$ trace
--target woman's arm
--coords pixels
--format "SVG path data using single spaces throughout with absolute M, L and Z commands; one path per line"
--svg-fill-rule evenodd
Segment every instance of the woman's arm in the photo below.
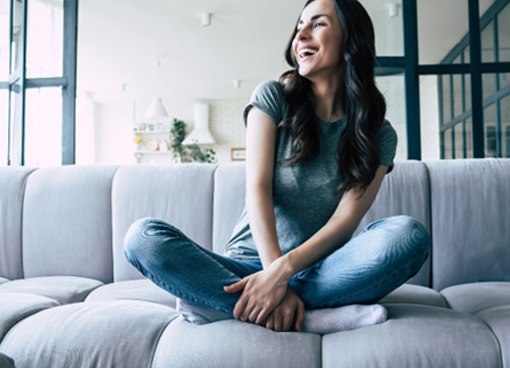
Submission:
M 334 213 L 327 223 L 317 232 L 305 242 L 279 259 L 287 273 L 289 279 L 296 273 L 312 265 L 321 259 L 327 256 L 345 244 L 351 237 L 375 199 L 389 166 L 380 165 L 372 181 L 369 185 L 364 193 L 358 188 L 354 188 L 344 193 Z
M 253 237 L 263 265 L 265 269 L 275 260 L 279 258 L 281 254 L 276 233 L 275 218 L 273 206 L 273 175 L 277 129 L 275 123 L 270 116 L 254 106 L 248 114 L 247 121 L 246 148 L 246 203 L 249 222 Z

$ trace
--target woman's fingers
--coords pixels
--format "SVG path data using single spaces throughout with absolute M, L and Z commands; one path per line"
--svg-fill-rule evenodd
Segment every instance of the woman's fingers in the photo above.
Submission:
M 228 293 L 235 293 L 239 292 L 243 290 L 247 281 L 247 279 L 245 278 L 235 283 L 230 285 L 224 286 L 224 291 Z
M 301 331 L 301 328 L 305 318 L 304 302 L 303 304 L 302 300 L 299 304 L 298 302 L 298 306 L 296 310 L 296 315 L 294 327 L 296 331 Z

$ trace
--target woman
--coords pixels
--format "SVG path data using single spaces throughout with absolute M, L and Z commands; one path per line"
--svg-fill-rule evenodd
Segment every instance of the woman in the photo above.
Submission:
M 161 287 L 178 297 L 181 313 L 192 322 L 201 323 L 228 318 L 254 323 L 276 331 L 302 330 L 323 333 L 359 327 L 384 321 L 387 315 L 381 305 L 370 305 L 401 285 L 418 271 L 428 255 L 429 237 L 424 227 L 415 220 L 406 216 L 393 217 L 372 223 L 356 237 L 350 238 L 375 199 L 385 174 L 392 169 L 396 146 L 396 133 L 385 119 L 385 99 L 375 86 L 373 73 L 375 57 L 373 26 L 364 8 L 355 0 L 311 0 L 306 3 L 286 52 L 286 58 L 293 69 L 282 75 L 280 82 L 267 82 L 258 86 L 245 112 L 247 130 L 246 191 L 246 208 L 235 228 L 224 256 L 211 253 L 201 248 L 172 226 L 158 220 L 144 219 L 135 223 L 126 234 L 126 256 L 141 272 Z

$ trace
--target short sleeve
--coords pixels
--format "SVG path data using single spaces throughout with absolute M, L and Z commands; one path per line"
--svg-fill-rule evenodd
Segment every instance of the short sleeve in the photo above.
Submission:
M 285 117 L 287 108 L 284 95 L 283 86 L 282 84 L 276 81 L 267 81 L 258 85 L 254 91 L 250 100 L 249 104 L 245 107 L 243 117 L 246 126 L 248 114 L 252 107 L 256 107 L 270 116 L 277 126 Z
M 394 164 L 394 159 L 396 152 L 397 142 L 398 140 L 397 135 L 394 129 L 388 121 L 384 120 L 379 130 L 377 137 L 377 144 L 379 152 L 380 160 L 380 164 L 385 165 L 389 167 L 388 172 L 392 171 Z

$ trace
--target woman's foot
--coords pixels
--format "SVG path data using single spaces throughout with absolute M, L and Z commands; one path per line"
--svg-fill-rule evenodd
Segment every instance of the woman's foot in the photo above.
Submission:
M 300 331 L 323 334 L 347 330 L 351 330 L 366 326 L 382 323 L 387 320 L 387 310 L 381 305 L 376 304 L 372 305 L 350 305 L 334 308 L 311 310 L 305 312 L 305 319 Z

